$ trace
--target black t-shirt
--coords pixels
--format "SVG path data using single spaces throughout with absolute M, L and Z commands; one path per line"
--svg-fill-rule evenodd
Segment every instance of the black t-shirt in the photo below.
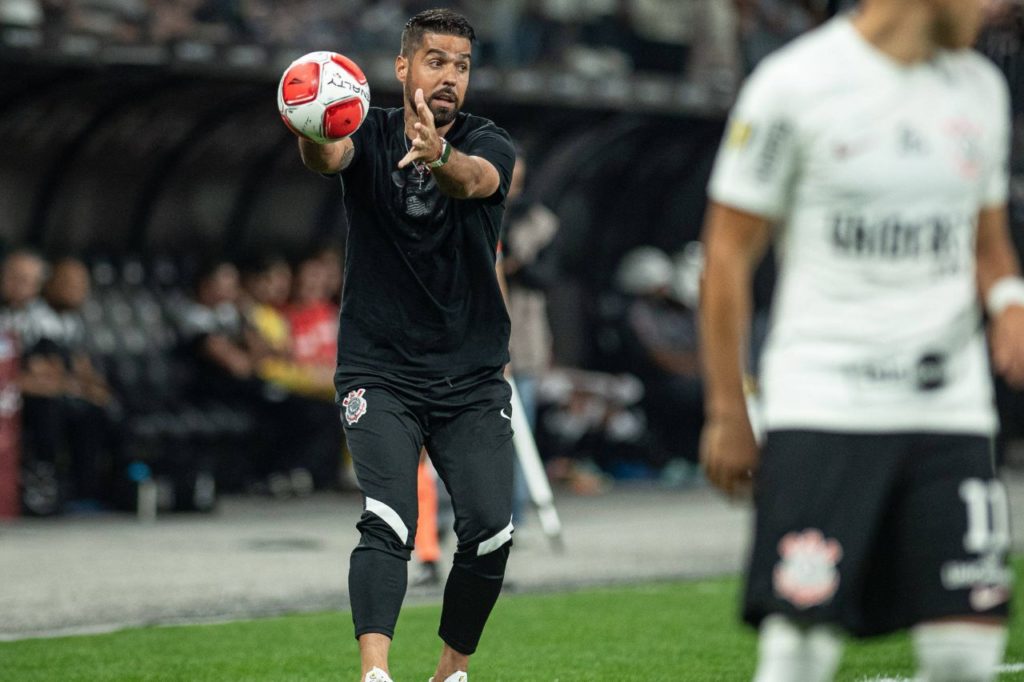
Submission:
M 356 155 L 342 175 L 349 226 L 337 360 L 341 369 L 380 369 L 440 377 L 464 374 L 483 367 L 497 367 L 507 363 L 510 324 L 494 271 L 504 205 L 514 163 L 514 150 L 508 133 L 488 120 L 461 112 L 445 137 L 452 146 L 464 154 L 479 156 L 493 164 L 500 176 L 499 189 L 487 199 L 457 200 L 442 193 L 428 170 L 396 166 L 408 150 L 403 110 L 371 108 L 365 121 L 352 137 Z

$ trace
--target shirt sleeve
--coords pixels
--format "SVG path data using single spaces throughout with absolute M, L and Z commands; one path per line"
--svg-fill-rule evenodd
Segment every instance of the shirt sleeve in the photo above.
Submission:
M 515 161 L 515 151 L 509 134 L 492 123 L 488 123 L 469 133 L 463 143 L 458 147 L 459 151 L 465 154 L 481 157 L 493 165 L 499 174 L 499 186 L 495 193 L 485 200 L 491 203 L 500 203 L 505 200 L 510 184 Z
M 731 115 L 725 135 L 717 156 L 709 187 L 709 196 L 716 202 L 769 219 L 778 219 L 786 212 L 799 155 L 797 131 L 792 111 L 797 108 L 783 89 L 789 82 L 770 59 L 750 77 L 742 89 Z
M 982 208 L 998 208 L 1006 205 L 1009 198 L 1011 131 L 1012 130 L 1010 96 L 1008 86 L 1005 79 L 1001 73 L 995 73 L 993 80 L 996 91 L 995 104 L 992 108 L 993 114 L 993 123 L 991 129 L 991 147 L 986 157 L 987 161 L 982 186 Z

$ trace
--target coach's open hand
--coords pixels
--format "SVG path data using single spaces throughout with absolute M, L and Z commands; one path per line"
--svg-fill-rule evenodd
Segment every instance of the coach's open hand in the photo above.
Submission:
M 748 418 L 745 412 L 723 417 L 709 417 L 704 425 L 700 447 L 700 460 L 705 473 L 711 483 L 729 495 L 744 495 L 749 493 L 753 475 L 758 466 L 759 450 Z
M 398 168 L 404 168 L 413 162 L 430 163 L 436 161 L 442 154 L 442 143 L 435 127 L 434 116 L 425 101 L 422 89 L 417 89 L 414 96 L 418 121 L 414 125 L 417 135 L 412 141 L 409 151 L 398 163 Z
M 1010 386 L 1016 389 L 1024 388 L 1024 306 L 1013 305 L 1005 309 L 992 323 L 990 333 L 993 363 L 996 373 L 1005 379 Z

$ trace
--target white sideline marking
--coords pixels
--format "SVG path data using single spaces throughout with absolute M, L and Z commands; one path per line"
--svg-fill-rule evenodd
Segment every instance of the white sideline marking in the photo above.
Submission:
M 858 682 L 917 682 L 917 678 L 895 677 L 873 677 L 871 678 L 864 678 Z M 1001 674 L 1008 674 L 1024 672 L 1024 663 L 1011 663 L 998 666 L 997 671 Z

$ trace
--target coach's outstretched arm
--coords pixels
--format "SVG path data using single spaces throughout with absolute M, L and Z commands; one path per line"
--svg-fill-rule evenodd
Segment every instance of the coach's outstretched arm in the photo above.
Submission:
M 752 276 L 770 241 L 770 223 L 765 219 L 712 202 L 709 207 L 703 240 L 705 244 L 706 262 L 701 292 L 700 319 L 701 353 L 704 369 L 706 418 L 701 441 L 701 462 L 709 481 L 727 493 L 732 494 L 740 491 L 749 480 L 758 463 L 758 448 L 747 413 L 743 377 L 752 306 Z
M 414 162 L 424 163 L 430 168 L 439 188 L 444 194 L 457 199 L 480 199 L 490 197 L 498 190 L 500 182 L 499 172 L 489 161 L 477 156 L 466 155 L 451 147 L 440 136 L 435 126 L 434 116 L 425 102 L 422 90 L 418 89 L 415 94 L 417 121 L 414 125 L 417 136 L 413 138 L 408 154 L 399 161 L 398 168 L 404 168 Z
M 299 137 L 299 150 L 303 163 L 311 170 L 318 173 L 331 174 L 341 172 L 350 164 L 354 156 L 354 143 L 348 138 L 335 142 L 322 145 L 301 137 Z
M 1000 375 L 1014 388 L 1024 388 L 1024 282 L 1008 229 L 1008 215 L 1006 206 L 982 210 L 979 214 L 976 249 L 977 276 L 979 292 L 991 320 L 990 334 L 993 368 Z

